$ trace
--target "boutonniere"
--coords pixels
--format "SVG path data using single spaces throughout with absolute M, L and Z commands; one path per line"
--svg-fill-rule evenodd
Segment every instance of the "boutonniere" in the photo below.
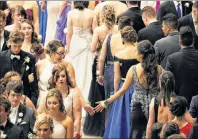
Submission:
M 26 58 L 25 56 L 24 63 L 22 64 L 26 64 L 27 62 L 27 65 L 30 61 L 30 58 L 27 56 Z
M 189 7 L 190 6 L 188 2 L 187 1 L 184 5 L 185 7 Z
M 0 137 L 2 138 L 0 139 L 4 139 L 8 136 L 7 135 L 2 133 Z
M 21 111 L 19 114 L 20 119 L 21 118 L 23 117 L 23 113 Z

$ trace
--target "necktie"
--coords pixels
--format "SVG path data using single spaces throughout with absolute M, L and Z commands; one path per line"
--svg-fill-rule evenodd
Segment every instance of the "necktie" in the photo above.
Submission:
M 4 131 L 4 126 L 2 125 L 0 125 L 0 130 Z
M 15 58 L 19 60 L 20 60 L 20 56 L 18 55 L 14 55 L 12 53 L 10 58 L 13 60 Z
M 181 16 L 181 10 L 180 5 L 181 5 L 179 1 L 177 5 L 177 11 L 179 19 Z
M 160 0 L 156 0 L 156 12 L 157 14 L 160 4 Z

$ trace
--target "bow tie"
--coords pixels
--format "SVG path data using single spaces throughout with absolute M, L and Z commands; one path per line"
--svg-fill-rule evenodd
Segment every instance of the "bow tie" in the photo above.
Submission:
M 5 127 L 2 125 L 0 125 L 0 130 L 4 131 Z
M 15 55 L 11 54 L 10 58 L 13 60 L 15 58 L 19 60 L 20 60 L 20 56 L 19 55 Z

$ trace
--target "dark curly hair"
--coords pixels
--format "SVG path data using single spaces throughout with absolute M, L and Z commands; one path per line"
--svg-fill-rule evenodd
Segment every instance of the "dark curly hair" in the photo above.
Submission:
M 180 134 L 180 130 L 178 124 L 174 122 L 169 122 L 163 126 L 162 131 L 160 137 L 163 139 L 164 139 L 170 136 L 171 135 L 176 134 Z
M 160 92 L 158 98 L 158 99 L 160 102 L 162 98 L 164 101 L 163 100 L 163 105 L 166 106 L 170 104 L 170 99 L 171 97 L 175 97 L 176 96 L 175 91 L 175 85 L 174 74 L 172 72 L 168 71 L 164 71 L 160 76 L 159 85 L 160 83 Z M 160 103 L 159 103 L 160 105 L 162 104 Z
M 67 84 L 69 87 L 74 87 L 74 86 L 70 81 L 70 77 L 68 75 L 67 67 L 64 65 L 66 64 L 60 63 L 56 65 L 55 65 L 52 71 L 52 75 L 48 82 L 49 82 L 49 89 L 54 88 L 56 87 L 56 83 L 60 75 L 59 75 L 61 71 L 65 71 L 66 76 Z
M 59 47 L 64 47 L 64 45 L 61 41 L 57 40 L 52 40 L 47 44 L 46 49 L 46 54 L 51 54 L 56 52 Z
M 158 123 L 153 124 L 151 131 L 151 139 L 160 139 L 160 133 L 162 129 L 163 125 L 163 123 L 162 123 L 156 122 Z
M 133 26 L 133 22 L 132 22 L 131 18 L 130 18 L 127 16 L 123 16 L 119 18 L 118 23 L 118 29 L 120 30 L 127 26 Z
M 121 32 L 121 36 L 123 40 L 130 43 L 134 43 L 137 42 L 138 36 L 136 32 L 133 28 L 132 26 L 127 26 L 123 28 L 120 32 Z
M 175 97 L 173 102 L 170 103 L 170 110 L 173 115 L 179 117 L 184 115 L 187 109 L 188 104 L 186 98 L 182 96 L 179 96 Z
M 141 62 L 144 71 L 143 72 L 145 76 L 146 74 L 146 80 L 148 87 L 147 85 L 147 89 L 150 89 L 157 86 L 158 80 L 158 69 L 157 71 L 158 64 L 157 59 L 155 54 L 155 50 L 153 46 L 150 41 L 146 40 L 143 40 L 138 43 L 137 49 L 138 53 L 143 55 L 142 64 Z M 140 77 L 142 77 L 143 74 L 142 73 Z
M 84 10 L 84 8 L 88 8 L 89 4 L 89 1 L 75 1 L 73 2 L 74 4 L 74 8 L 80 10 Z

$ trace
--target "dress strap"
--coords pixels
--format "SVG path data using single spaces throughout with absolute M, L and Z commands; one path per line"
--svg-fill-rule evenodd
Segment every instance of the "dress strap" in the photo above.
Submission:
M 107 47 L 106 56 L 105 62 L 107 65 L 109 61 L 113 61 L 113 57 L 111 51 L 111 47 L 110 49 L 111 46 L 110 45 L 112 34 L 109 34 L 107 39 L 106 46 Z
M 114 56 L 114 61 L 116 62 L 121 60 L 117 57 L 115 56 Z
M 133 80 L 137 78 L 136 65 L 134 65 L 133 67 L 132 65 L 133 75 Z

